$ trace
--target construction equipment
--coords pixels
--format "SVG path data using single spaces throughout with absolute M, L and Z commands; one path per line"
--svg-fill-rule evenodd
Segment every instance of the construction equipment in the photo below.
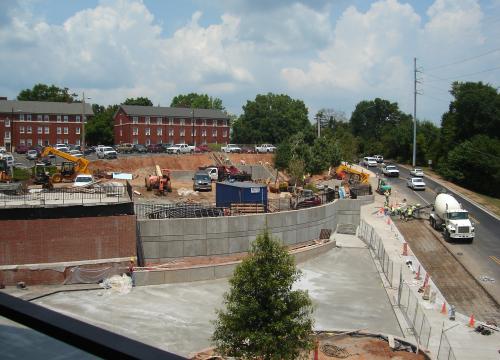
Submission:
M 390 195 L 392 188 L 388 183 L 386 183 L 384 179 L 379 178 L 378 180 L 378 184 L 376 192 L 382 195 L 386 193 L 387 191 Z
M 37 163 L 34 168 L 33 171 L 34 171 L 33 176 L 34 183 L 38 185 L 42 185 L 43 188 L 52 189 L 53 187 L 52 179 L 51 178 L 49 169 L 49 165 L 48 165 L 44 163 Z
M 203 170 L 207 171 L 212 180 L 219 181 L 219 182 L 228 180 L 231 181 L 251 181 L 251 174 L 244 171 L 241 171 L 233 165 L 229 166 L 221 165 L 216 165 L 218 166 L 199 167 L 199 170 Z
M 461 204 L 450 194 L 441 193 L 436 196 L 434 203 L 434 207 L 433 211 L 430 215 L 429 219 L 431 226 L 435 229 L 444 231 L 444 236 L 446 240 L 467 239 L 472 243 L 474 238 L 475 232 L 474 226 L 470 220 L 468 211 L 462 208 Z
M 150 175 L 145 178 L 145 186 L 148 192 L 155 189 L 159 195 L 165 195 L 165 192 L 172 192 L 171 181 L 171 175 L 169 169 L 161 169 L 159 165 L 155 165 L 155 175 Z
M 351 186 L 361 184 L 369 184 L 369 174 L 362 171 L 356 169 L 349 165 L 341 164 L 336 169 L 336 175 L 337 179 L 342 180 L 346 180 Z
M 10 167 L 9 167 L 6 159 L 0 159 L 0 182 L 9 182 L 12 180 L 12 176 Z
M 77 157 L 52 147 L 46 147 L 40 156 L 41 158 L 45 158 L 49 155 L 56 155 L 68 161 L 63 162 L 57 172 L 53 174 L 50 180 L 53 183 L 60 183 L 63 179 L 66 180 L 73 181 L 75 177 L 79 174 L 91 174 L 88 168 L 89 162 L 86 158 Z M 35 175 L 36 177 L 37 170 L 35 170 Z

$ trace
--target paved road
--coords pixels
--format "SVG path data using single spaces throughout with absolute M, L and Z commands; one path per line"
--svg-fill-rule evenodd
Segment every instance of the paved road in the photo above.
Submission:
M 493 294 L 499 302 L 500 295 L 500 222 L 492 216 L 460 196 L 454 194 L 455 198 L 468 210 L 475 225 L 476 236 L 472 244 L 456 243 L 448 243 L 448 249 L 460 258 L 462 263 L 466 266 L 477 279 L 480 276 L 485 275 L 496 280 L 495 283 L 484 283 L 485 286 L 492 290 Z M 441 185 L 426 176 L 425 181 L 427 185 L 426 191 L 420 191 L 416 192 L 406 187 L 406 180 L 409 176 L 409 170 L 399 166 L 400 174 L 400 178 L 389 178 L 388 182 L 396 189 L 397 201 L 401 201 L 403 197 L 406 197 L 409 203 L 432 204 L 436 195 L 444 190 L 450 193 Z

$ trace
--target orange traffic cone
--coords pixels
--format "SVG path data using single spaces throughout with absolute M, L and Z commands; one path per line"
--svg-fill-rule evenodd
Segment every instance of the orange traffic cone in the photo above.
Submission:
M 420 264 L 418 267 L 418 270 L 415 277 L 416 280 L 421 280 L 420 271 Z M 425 288 L 425 283 L 424 286 Z
M 408 243 L 405 242 L 403 245 L 403 251 L 402 255 L 404 256 L 408 256 Z
M 423 285 L 424 287 L 428 285 L 430 276 L 429 277 L 429 273 L 426 273 L 425 279 L 424 281 L 424 285 Z
M 475 324 L 475 322 L 474 315 L 472 314 L 469 321 L 469 327 L 470 327 L 474 328 Z
M 315 340 L 314 355 L 314 360 L 318 360 L 319 358 L 319 341 L 317 340 Z
M 391 220 L 390 217 L 387 217 L 387 222 L 386 220 L 387 225 L 390 225 L 391 224 Z
M 446 303 L 447 302 L 443 302 L 442 308 L 441 309 L 441 313 L 443 314 L 447 314 Z

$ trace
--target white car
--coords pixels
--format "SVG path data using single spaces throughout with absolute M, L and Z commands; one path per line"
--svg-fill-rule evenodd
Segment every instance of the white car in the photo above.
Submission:
M 76 150 L 70 150 L 69 154 L 75 157 L 83 157 L 83 155 L 80 151 Z
M 385 176 L 392 177 L 399 177 L 399 172 L 398 168 L 394 165 L 384 165 L 382 171 Z
M 419 168 L 415 168 L 410 171 L 410 175 L 416 177 L 423 177 L 424 175 L 424 173 L 422 169 Z
M 367 166 L 368 167 L 373 167 L 377 166 L 377 160 L 373 157 L 364 157 L 363 160 L 363 165 Z
M 419 177 L 412 177 L 407 180 L 407 185 L 408 187 L 413 189 L 414 190 L 425 190 L 426 185 L 423 179 Z
M 38 157 L 38 151 L 36 150 L 28 150 L 26 154 L 26 158 L 29 160 L 36 160 Z
M 107 146 L 102 146 L 104 147 L 98 147 L 96 150 L 97 157 L 100 159 L 115 159 L 117 158 L 117 154 L 115 150 L 111 147 Z
M 276 147 L 271 144 L 263 144 L 259 146 L 256 146 L 255 148 L 255 152 L 258 153 L 273 153 L 276 151 Z
M 375 158 L 378 164 L 379 163 L 383 163 L 384 161 L 384 159 L 382 155 L 374 155 L 373 158 Z
M 14 166 L 15 160 L 12 154 L 8 153 L 3 153 L 0 155 L 0 159 L 2 159 L 6 160 L 7 166 L 10 167 Z
M 228 144 L 227 146 L 223 147 L 221 147 L 221 151 L 227 153 L 241 153 L 241 148 L 234 144 Z
M 167 153 L 173 154 L 188 153 L 193 153 L 194 151 L 194 147 L 187 144 L 174 144 L 166 149 Z
M 87 185 L 95 181 L 92 175 L 86 174 L 80 174 L 76 176 L 73 186 L 76 187 L 82 187 Z

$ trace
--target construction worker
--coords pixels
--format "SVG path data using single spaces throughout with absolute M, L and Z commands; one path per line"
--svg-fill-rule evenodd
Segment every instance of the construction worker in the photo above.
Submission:
M 131 277 L 132 283 L 133 288 L 135 285 L 135 280 L 134 271 L 135 263 L 133 258 L 131 258 L 129 264 L 127 276 L 128 275 Z

